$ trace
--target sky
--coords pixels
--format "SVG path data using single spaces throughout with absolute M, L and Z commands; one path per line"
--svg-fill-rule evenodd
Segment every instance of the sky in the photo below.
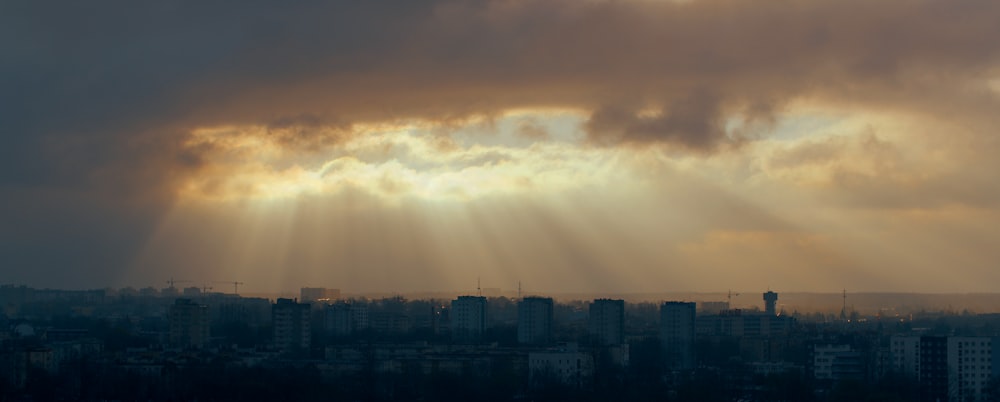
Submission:
M 480 286 L 533 292 L 792 291 L 996 292 L 1000 270 L 1000 2 L 927 0 L 690 0 L 412 0 L 391 2 L 1 2 L 0 11 L 0 282 L 55 288 L 164 287 L 171 278 L 198 284 L 240 280 L 246 292 L 271 292 L 321 285 L 351 292 L 471 291 Z

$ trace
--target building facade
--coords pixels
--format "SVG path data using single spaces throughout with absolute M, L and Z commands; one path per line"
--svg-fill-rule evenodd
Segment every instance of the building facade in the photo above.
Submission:
M 177 299 L 174 304 L 170 307 L 169 314 L 169 343 L 174 346 L 185 347 L 193 347 L 198 348 L 203 347 L 208 343 L 209 337 L 209 326 L 210 326 L 208 306 L 196 303 L 189 299 Z
M 311 336 L 310 313 L 311 307 L 309 303 L 300 303 L 291 299 L 279 298 L 272 306 L 272 319 L 274 344 L 277 349 L 284 351 L 301 351 L 308 350 L 311 345 Z
M 890 340 L 890 354 L 894 371 L 906 375 L 919 381 L 922 400 L 961 401 L 992 401 L 989 386 L 1000 374 L 1000 355 L 994 351 L 994 347 L 1000 339 L 995 337 L 969 336 L 917 336 L 895 335 Z
M 525 297 L 518 303 L 518 342 L 522 344 L 535 345 L 543 345 L 551 342 L 551 335 L 553 315 L 553 299 L 540 297 Z
M 453 339 L 462 341 L 471 342 L 479 341 L 485 332 L 487 320 L 487 301 L 486 297 L 478 296 L 460 296 L 451 302 L 451 308 L 449 314 L 451 332 Z
M 354 331 L 354 327 L 352 313 L 352 305 L 347 303 L 336 303 L 324 306 L 323 317 L 324 330 L 328 333 L 335 336 L 346 336 L 351 335 Z
M 694 348 L 696 313 L 696 303 L 688 302 L 669 301 L 662 304 L 660 310 L 660 335 L 665 362 L 667 367 L 674 370 L 685 370 L 694 368 Z
M 860 380 L 864 378 L 865 374 L 865 368 L 862 353 L 848 344 L 818 344 L 813 346 L 813 370 L 814 378 L 818 380 L 829 380 L 834 381 L 849 380 Z
M 590 304 L 588 322 L 589 332 L 593 342 L 598 345 L 606 346 L 613 345 L 619 345 L 624 343 L 624 300 L 600 299 L 596 299 Z
M 578 387 L 583 386 L 594 374 L 594 363 L 593 358 L 590 354 L 581 352 L 572 347 L 564 349 L 529 353 L 528 361 L 529 369 L 529 375 L 533 381 L 553 380 L 564 384 Z
M 987 337 L 963 337 L 953 336 L 948 338 L 948 351 L 947 356 L 949 395 L 952 400 L 981 402 L 991 400 L 989 385 L 997 375 L 997 366 L 998 362 L 993 350 L 997 338 Z

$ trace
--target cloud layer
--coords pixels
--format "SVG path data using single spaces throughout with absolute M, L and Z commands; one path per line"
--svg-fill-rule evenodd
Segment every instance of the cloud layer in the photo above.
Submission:
M 406 166 L 473 179 L 460 163 L 487 165 L 486 161 L 448 159 L 468 157 L 526 160 L 541 163 L 554 152 L 578 163 L 594 155 L 645 154 L 615 169 L 647 184 L 648 152 L 665 152 L 668 158 L 689 159 L 721 186 L 747 179 L 777 195 L 804 187 L 832 208 L 996 208 L 995 171 L 997 92 L 1000 2 L 984 0 L 963 1 L 845 0 L 750 2 L 730 0 L 664 1 L 476 1 L 419 0 L 396 4 L 372 2 L 242 3 L 237 6 L 193 3 L 10 3 L 0 5 L 0 187 L 6 205 L 0 213 L 0 267 L 17 280 L 65 276 L 59 284 L 108 282 L 125 272 L 169 211 L 189 195 L 234 194 L 242 176 L 248 195 L 262 176 L 278 181 L 295 171 L 312 172 L 339 157 L 365 161 L 356 146 L 378 126 L 416 127 L 434 157 Z M 879 132 L 776 143 L 788 118 L 804 107 L 878 116 L 879 121 L 908 121 Z M 453 136 L 474 121 L 500 121 L 515 110 L 554 110 L 580 116 L 576 127 L 546 126 L 543 112 L 518 123 L 518 137 L 455 140 Z M 398 193 L 414 185 L 382 164 L 380 194 Z M 747 235 L 704 234 L 703 239 L 751 244 Z M 530 175 L 539 171 L 516 167 L 500 176 Z M 564 187 L 601 189 L 598 182 Z M 248 144 L 267 144 L 268 150 L 239 148 Z M 817 130 L 791 130 L 800 136 Z M 467 141 L 484 143 L 475 150 Z

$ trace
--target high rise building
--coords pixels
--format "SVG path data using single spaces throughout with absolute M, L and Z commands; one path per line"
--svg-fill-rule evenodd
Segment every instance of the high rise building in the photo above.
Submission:
M 694 345 L 696 314 L 696 303 L 688 302 L 668 301 L 661 305 L 660 314 L 660 334 L 663 347 L 665 361 L 668 367 L 675 370 L 682 370 L 694 368 Z
M 189 299 L 177 299 L 174 304 L 170 307 L 169 314 L 169 343 L 174 346 L 201 348 L 207 344 L 209 337 L 209 317 L 208 306 L 195 303 Z
M 919 351 L 920 360 L 918 377 L 921 399 L 927 401 L 947 401 L 949 392 L 949 376 L 947 362 L 948 342 L 946 336 L 920 336 Z
M 947 351 L 947 358 L 949 394 L 962 401 L 995 401 L 997 396 L 991 392 L 1000 370 L 1000 358 L 1000 353 L 993 353 L 998 338 L 988 337 L 953 336 L 948 338 Z
M 890 347 L 892 366 L 896 372 L 910 377 L 919 383 L 920 397 L 921 401 L 949 400 L 972 401 L 985 401 L 992 400 L 991 385 L 1000 375 L 1000 350 L 995 351 L 994 346 L 1000 342 L 1000 338 L 975 336 L 936 336 L 896 335 L 891 338 Z
M 451 302 L 451 307 L 449 315 L 452 337 L 457 340 L 473 342 L 480 340 L 485 331 L 487 319 L 487 301 L 486 297 L 478 296 L 460 296 Z
M 284 351 L 301 351 L 308 350 L 311 345 L 310 304 L 306 303 L 300 303 L 291 299 L 279 298 L 272 306 L 272 322 L 274 333 L 274 343 L 277 348 Z
M 518 303 L 518 342 L 522 344 L 540 345 L 547 344 L 551 341 L 551 333 L 553 313 L 553 299 L 540 297 L 525 297 Z
M 619 345 L 624 343 L 624 300 L 600 299 L 596 299 L 591 304 L 589 310 L 589 332 L 595 344 L 604 345 Z
M 763 299 L 765 302 L 765 314 L 773 316 L 777 314 L 776 306 L 776 302 L 778 299 L 778 294 L 772 291 L 768 291 L 763 294 Z

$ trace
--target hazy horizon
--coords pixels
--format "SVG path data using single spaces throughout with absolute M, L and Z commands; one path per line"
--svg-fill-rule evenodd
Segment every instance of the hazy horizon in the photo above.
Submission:
M 980 293 L 937 293 L 848 291 L 850 292 L 817 292 L 779 291 L 777 305 L 779 310 L 789 314 L 795 312 L 807 314 L 818 312 L 838 315 L 845 306 L 848 313 L 857 312 L 863 315 L 899 316 L 920 312 L 939 312 L 989 314 L 1000 313 L 1000 292 Z M 762 291 L 749 291 L 734 289 L 723 291 L 675 291 L 610 293 L 606 292 L 570 292 L 522 291 L 520 297 L 538 296 L 551 298 L 561 303 L 586 303 L 599 298 L 621 299 L 629 303 L 658 303 L 667 301 L 706 302 L 729 302 L 732 309 L 751 310 L 761 310 L 763 306 Z M 502 297 L 515 300 L 519 295 L 517 289 L 482 288 L 484 289 L 389 292 L 369 292 L 338 289 L 340 296 L 337 300 L 346 301 L 359 299 L 374 300 L 402 297 L 409 300 L 435 300 L 448 301 L 460 296 L 470 296 L 481 295 L 489 298 Z M 272 299 L 283 298 L 299 299 L 301 288 L 269 292 L 248 291 L 242 283 L 238 295 L 243 297 Z M 191 287 L 199 288 L 200 296 L 176 296 L 182 298 L 218 295 L 233 295 L 232 287 L 200 285 L 183 286 L 187 281 L 179 281 L 175 285 L 178 291 Z M 46 290 L 74 290 L 89 291 L 102 289 L 41 289 Z M 143 287 L 131 287 L 135 292 Z M 28 286 L 20 285 L 2 284 L 6 286 Z M 111 288 L 116 291 L 127 288 Z

